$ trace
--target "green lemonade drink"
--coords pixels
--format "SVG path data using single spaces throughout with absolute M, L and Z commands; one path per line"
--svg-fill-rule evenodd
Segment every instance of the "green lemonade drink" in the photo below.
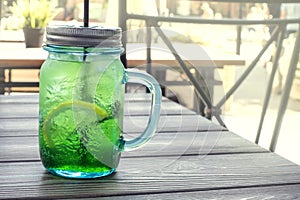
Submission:
M 43 164 L 47 170 L 52 173 L 64 176 L 79 176 L 83 178 L 104 176 L 113 172 L 118 164 L 122 145 L 121 135 L 123 111 L 124 85 L 124 71 L 123 66 L 119 60 L 112 56 L 105 55 L 95 60 L 93 56 L 85 57 L 86 61 L 82 61 L 80 56 L 75 58 L 71 55 L 62 55 L 52 52 L 50 58 L 43 64 L 40 75 L 40 123 L 39 132 L 40 152 Z
M 135 150 L 149 141 L 155 132 L 160 114 L 161 92 L 158 82 L 150 75 L 142 72 L 124 69 L 120 56 L 124 49 L 121 40 L 122 32 L 120 28 L 109 28 L 94 26 L 90 27 L 53 25 L 47 27 L 46 43 L 44 48 L 48 53 L 48 57 L 42 65 L 40 73 L 39 119 L 39 142 L 40 156 L 44 167 L 52 174 L 69 178 L 95 178 L 109 175 L 115 171 L 119 163 L 121 152 Z M 146 86 L 152 95 L 151 110 L 147 126 L 143 132 L 138 136 L 129 140 L 124 140 L 122 135 L 125 85 L 128 81 Z

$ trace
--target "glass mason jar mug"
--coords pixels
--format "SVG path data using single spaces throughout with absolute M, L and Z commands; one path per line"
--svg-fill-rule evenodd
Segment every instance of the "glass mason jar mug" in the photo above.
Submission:
M 64 177 L 77 178 L 94 178 L 108 175 L 115 171 L 119 162 L 121 151 L 134 150 L 148 141 L 154 133 L 157 126 L 160 112 L 161 94 L 159 85 L 155 79 L 147 74 L 135 71 L 125 70 L 119 58 L 123 50 L 121 43 L 121 29 L 117 28 L 61 26 L 48 26 L 47 31 L 47 40 L 44 49 L 50 53 L 41 68 L 40 76 L 39 117 L 39 135 L 40 155 L 44 166 L 50 173 Z M 125 86 L 126 82 L 135 82 L 145 85 L 153 95 L 151 112 L 147 128 L 140 136 L 128 141 L 124 140 L 122 135 Z

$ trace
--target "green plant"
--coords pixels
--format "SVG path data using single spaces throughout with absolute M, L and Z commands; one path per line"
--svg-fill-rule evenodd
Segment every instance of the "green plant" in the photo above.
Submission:
M 50 0 L 19 0 L 16 2 L 14 2 L 12 7 L 11 8 L 12 13 L 21 19 L 22 25 L 20 25 L 24 28 L 42 28 L 46 27 L 48 23 L 53 17 L 52 9 L 51 5 Z

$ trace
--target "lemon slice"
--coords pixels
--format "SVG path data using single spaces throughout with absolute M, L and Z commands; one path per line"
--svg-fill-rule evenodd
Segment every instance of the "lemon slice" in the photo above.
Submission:
M 74 146 L 76 146 L 75 142 L 79 142 L 77 131 L 78 127 L 83 125 L 86 127 L 93 123 L 98 123 L 105 119 L 108 115 L 106 110 L 92 103 L 78 100 L 72 101 L 67 101 L 60 104 L 49 113 L 46 117 L 43 124 L 43 134 L 46 144 L 51 148 L 55 146 L 64 145 L 68 142 Z

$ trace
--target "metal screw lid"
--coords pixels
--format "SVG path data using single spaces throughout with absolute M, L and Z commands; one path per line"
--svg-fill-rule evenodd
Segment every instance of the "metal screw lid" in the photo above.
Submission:
M 73 26 L 69 26 L 53 25 L 47 27 L 46 30 L 47 35 L 46 36 L 46 44 L 49 45 L 67 46 L 82 47 L 102 47 L 107 48 L 118 47 L 122 47 L 121 37 L 122 33 L 121 28 L 117 27 L 103 27 L 95 26 L 89 27 Z

